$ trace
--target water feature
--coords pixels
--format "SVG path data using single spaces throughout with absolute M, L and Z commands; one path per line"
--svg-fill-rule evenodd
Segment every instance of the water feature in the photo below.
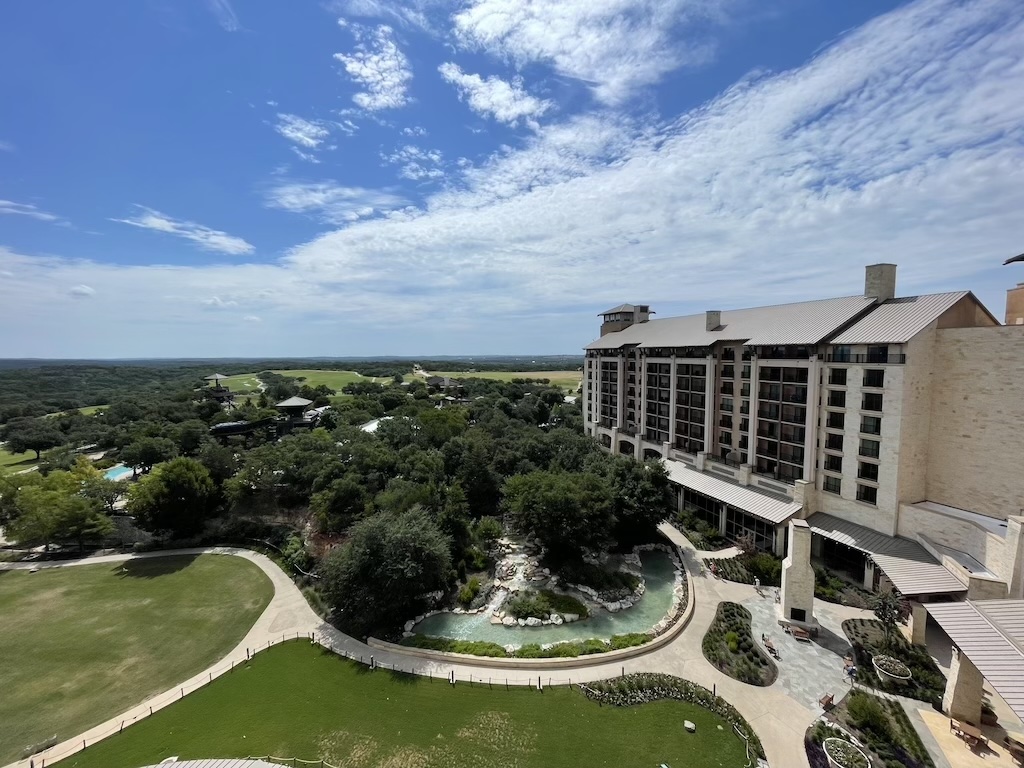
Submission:
M 125 479 L 133 474 L 133 468 L 122 465 L 113 466 L 105 472 L 104 475 L 107 479 L 115 481 Z
M 476 614 L 439 613 L 427 617 L 413 627 L 413 633 L 457 639 L 487 641 L 504 645 L 545 644 L 593 638 L 607 639 L 615 635 L 649 631 L 665 617 L 672 605 L 674 580 L 674 569 L 668 554 L 661 551 L 647 551 L 640 554 L 646 589 L 642 598 L 631 608 L 613 614 L 601 609 L 593 610 L 590 618 L 572 623 L 534 627 L 508 627 L 490 622 L 494 606 L 499 605 L 497 596 L 486 609 Z M 513 585 L 513 589 L 519 589 L 531 586 L 527 580 Z M 518 568 L 511 581 L 522 578 L 522 568 Z

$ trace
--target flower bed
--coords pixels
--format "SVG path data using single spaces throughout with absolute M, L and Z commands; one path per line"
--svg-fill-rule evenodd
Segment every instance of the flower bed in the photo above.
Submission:
M 770 686 L 777 678 L 777 669 L 775 665 L 754 641 L 751 632 L 751 615 L 747 609 L 737 603 L 723 602 L 718 607 L 715 618 L 702 640 L 702 649 L 705 657 L 721 671 L 739 681 L 758 686 Z
M 859 682 L 877 689 L 940 705 L 947 681 L 924 647 L 912 645 L 898 632 L 893 635 L 889 649 L 885 645 L 885 636 L 881 623 L 875 620 L 850 619 L 843 622 L 842 628 L 851 644 L 858 670 L 857 677 Z M 893 656 L 905 665 L 911 674 L 911 679 L 904 683 L 881 679 L 872 662 L 873 656 Z
M 635 673 L 618 678 L 596 682 L 588 685 L 580 685 L 580 689 L 592 700 L 616 706 L 628 706 L 642 704 L 663 699 L 679 700 L 697 704 L 727 720 L 747 742 L 754 755 L 761 758 L 765 757 L 762 745 L 750 725 L 734 707 L 721 697 L 715 695 L 707 689 L 693 682 L 662 673 Z
M 870 768 L 868 760 L 864 753 L 854 744 L 841 738 L 832 737 L 824 740 L 823 748 L 831 766 L 835 768 Z

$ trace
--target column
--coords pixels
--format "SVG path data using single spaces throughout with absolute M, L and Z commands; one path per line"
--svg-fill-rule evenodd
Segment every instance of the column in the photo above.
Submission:
M 959 648 L 954 647 L 950 667 L 950 671 L 942 701 L 942 709 L 952 718 L 966 721 L 975 725 L 980 725 L 983 691 L 983 677 L 976 667 Z
M 811 355 L 808 373 L 807 398 L 805 429 L 803 478 L 813 482 L 817 455 L 817 442 L 819 431 L 817 424 L 819 408 L 821 366 L 816 355 Z
M 926 646 L 926 637 L 927 611 L 923 603 L 916 601 L 911 601 L 911 630 L 912 634 L 911 641 L 913 645 Z
M 677 359 L 674 354 L 670 360 L 670 399 L 669 428 L 668 445 L 673 447 L 676 443 L 676 416 L 677 388 L 676 383 Z M 666 449 L 664 456 L 668 458 L 670 454 Z
M 626 358 L 620 355 L 617 364 L 617 421 L 616 426 L 620 429 L 625 426 L 625 399 L 627 371 Z M 616 443 L 613 452 L 618 453 L 618 447 Z
M 705 399 L 706 403 L 704 428 L 705 432 L 704 448 L 706 453 L 715 454 L 716 421 L 718 409 L 717 402 L 718 398 L 717 389 L 717 368 L 714 353 L 708 355 L 706 359 L 707 373 L 705 389 Z
M 816 624 L 813 614 L 814 588 L 815 576 L 810 562 L 811 542 L 811 531 L 806 521 L 801 519 L 796 519 L 789 522 L 789 552 L 783 561 L 781 595 L 782 620 L 812 625 Z
M 756 466 L 756 447 L 757 435 L 756 431 L 758 400 L 758 391 L 759 385 L 758 368 L 756 355 L 753 355 L 749 362 L 751 368 L 750 387 L 750 399 L 749 397 L 750 408 L 747 437 L 748 435 L 748 464 L 752 466 Z

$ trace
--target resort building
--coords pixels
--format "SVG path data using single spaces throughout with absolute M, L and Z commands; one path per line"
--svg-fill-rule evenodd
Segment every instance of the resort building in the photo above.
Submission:
M 897 298 L 895 264 L 869 265 L 862 295 L 653 320 L 650 306 L 624 304 L 602 313 L 601 337 L 586 348 L 582 402 L 586 431 L 610 451 L 638 458 L 663 460 L 676 490 L 676 501 L 732 539 L 752 533 L 760 549 L 787 554 L 790 520 L 805 520 L 811 532 L 811 556 L 872 590 L 893 588 L 918 600 L 1021 597 L 1024 584 L 1024 473 L 1020 470 L 1024 449 L 1024 325 L 1002 325 L 968 290 Z

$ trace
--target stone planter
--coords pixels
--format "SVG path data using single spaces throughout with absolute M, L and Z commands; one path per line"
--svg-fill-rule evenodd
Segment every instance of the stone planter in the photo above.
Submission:
M 881 682 L 899 685 L 905 685 L 909 683 L 912 677 L 912 673 L 903 662 L 890 656 L 880 655 L 872 657 L 872 665 Z
M 830 768 L 870 768 L 871 764 L 864 752 L 857 746 L 843 739 L 833 737 L 825 739 L 822 744 Z

